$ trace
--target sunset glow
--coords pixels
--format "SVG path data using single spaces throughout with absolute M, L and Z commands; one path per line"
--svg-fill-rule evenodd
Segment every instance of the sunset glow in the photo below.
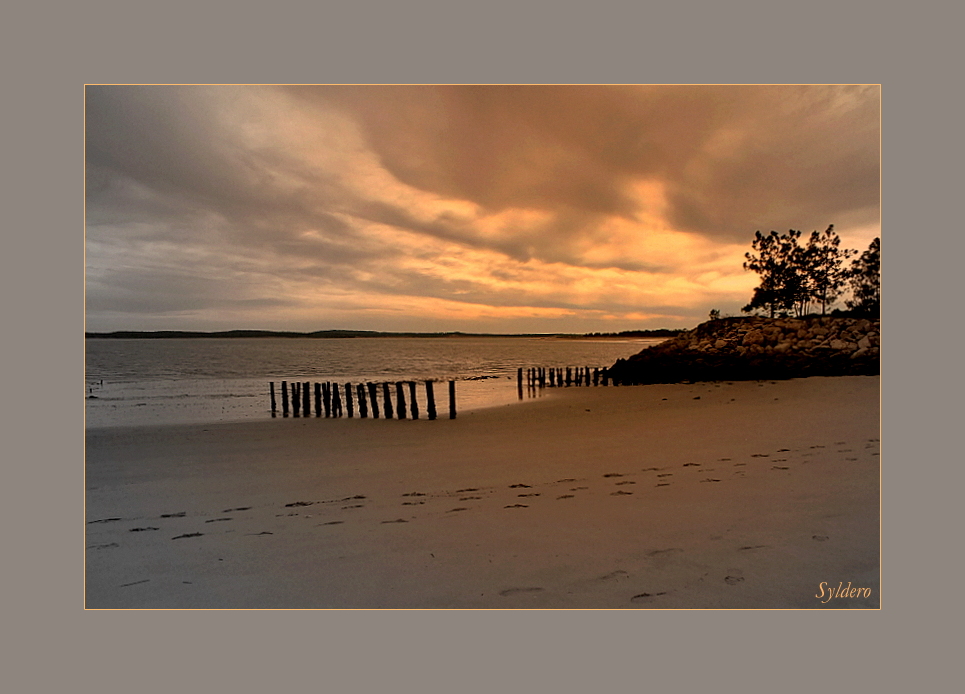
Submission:
M 756 230 L 823 229 L 833 223 L 846 247 L 862 249 L 879 233 L 879 88 L 874 86 L 639 86 L 296 86 L 94 86 L 87 89 L 87 330 L 333 329 L 492 332 L 584 332 L 694 326 L 713 308 L 737 315 L 756 285 L 757 277 L 741 267 Z

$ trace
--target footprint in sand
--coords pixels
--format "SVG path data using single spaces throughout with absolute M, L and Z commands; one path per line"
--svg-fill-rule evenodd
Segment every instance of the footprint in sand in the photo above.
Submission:
M 622 490 L 618 490 L 618 491 L 613 492 L 609 495 L 631 495 L 634 493 L 632 492 Z
M 778 449 L 777 453 L 778 452 L 790 452 L 790 449 L 782 448 L 784 449 Z
M 222 511 L 224 513 L 242 511 L 250 510 L 252 507 L 248 506 L 250 507 L 241 507 L 229 509 L 226 509 Z
M 570 494 L 566 494 L 558 497 L 555 499 L 558 500 L 570 498 L 575 498 L 575 495 Z
M 398 518 L 400 519 L 392 520 L 381 521 L 381 524 L 402 523 L 407 523 L 408 521 L 404 519 Z
M 118 587 L 127 587 L 135 585 L 142 584 L 148 582 L 150 582 L 150 579 L 142 579 L 144 580 L 135 581 L 130 583 L 122 584 Z
M 673 473 L 664 473 L 656 475 L 656 477 L 661 478 L 669 476 L 673 476 Z
M 634 481 L 623 481 L 616 483 L 616 485 L 614 486 L 631 485 L 636 484 L 636 482 Z
M 682 548 L 666 548 L 668 549 L 655 550 L 648 552 L 646 556 L 658 556 L 663 555 L 680 553 L 684 551 Z
M 848 457 L 850 458 L 845 458 L 846 461 L 856 461 L 859 459 L 857 458 L 852 458 Z
M 581 486 L 581 487 L 572 488 L 568 491 L 574 491 L 585 490 L 589 488 L 585 486 Z
M 688 464 L 684 464 L 683 467 L 695 466 L 699 466 L 702 464 L 696 463 L 686 463 Z
M 746 580 L 741 576 L 737 576 L 729 575 L 724 578 L 724 582 L 730 585 L 735 585 Z
M 571 482 L 576 481 L 574 478 L 567 478 L 563 479 L 557 480 L 557 483 Z
M 223 521 L 230 521 L 234 519 L 230 517 L 225 517 L 223 518 L 219 518 L 206 520 L 205 523 L 209 523 Z
M 669 486 L 670 486 L 670 483 L 659 483 L 655 485 L 656 487 Z
M 504 597 L 519 594 L 540 592 L 544 590 L 542 587 L 522 587 L 520 588 L 511 588 L 505 589 L 499 592 L 499 595 Z
M 341 510 L 353 509 L 358 508 L 364 508 L 364 505 L 359 504 L 357 505 L 352 505 L 344 507 L 341 508 Z
M 751 457 L 755 457 L 759 458 L 764 457 L 768 457 L 771 455 L 769 454 L 752 454 Z
M 622 477 L 623 475 L 619 473 L 608 473 L 603 475 L 604 478 Z
M 345 522 L 343 521 L 330 521 L 323 523 L 317 525 L 322 526 L 324 526 L 342 524 Z
M 402 505 L 422 505 L 426 503 L 425 501 L 419 501 L 415 502 L 403 502 Z
M 816 541 L 826 541 L 830 538 L 828 536 L 818 535 L 814 535 L 813 534 L 812 539 Z
M 758 545 L 756 546 L 743 546 L 739 548 L 739 551 L 753 550 L 767 547 L 767 545 Z
M 516 504 L 514 505 L 509 505 L 503 507 L 505 508 L 528 508 L 528 506 L 523 504 Z
M 408 493 L 401 495 L 404 497 L 415 497 L 426 496 L 426 494 L 425 493 L 415 492 L 410 492 L 412 493 Z
M 646 592 L 635 595 L 629 600 L 633 603 L 641 603 L 652 602 L 653 598 L 660 596 L 666 595 L 668 593 L 665 591 L 661 592 L 657 592 L 651 593 Z
M 522 498 L 529 497 L 537 497 L 541 495 L 540 493 L 528 493 L 524 494 L 518 494 L 517 496 Z
M 730 461 L 733 459 L 729 458 L 721 458 L 717 460 L 720 461 Z
M 520 484 L 514 484 L 509 486 L 509 488 L 531 488 L 531 486 L 526 484 Z
M 622 570 L 616 570 L 600 577 L 596 580 L 603 581 L 624 579 L 629 577 L 629 572 Z
M 87 546 L 87 549 L 103 549 L 115 547 L 119 547 L 119 543 L 109 543 L 107 544 L 103 544 L 93 545 Z
M 777 465 L 771 467 L 772 470 L 789 470 L 789 467 L 785 466 L 775 466 Z
M 203 533 L 198 532 L 194 533 L 188 533 L 173 537 L 172 540 L 193 537 L 198 537 L 203 535 Z
M 458 507 L 456 508 L 450 509 L 447 513 L 457 512 L 462 511 L 469 510 L 465 507 Z
M 734 463 L 734 466 L 746 466 L 746 463 Z
M 474 492 L 479 491 L 478 488 L 464 488 L 466 489 L 462 489 L 456 490 L 455 494 L 456 493 L 461 493 Z
M 317 503 L 313 501 L 298 501 L 286 504 L 285 503 L 285 507 L 300 507 L 309 506 Z M 346 498 L 342 501 L 347 500 Z
M 722 481 L 719 479 L 711 478 L 707 478 L 703 480 L 700 480 L 700 482 L 718 482 Z
M 108 523 L 111 522 L 119 521 L 122 519 L 118 517 L 111 517 L 113 518 L 108 518 L 89 521 L 88 524 Z M 169 517 L 167 516 L 160 516 L 163 517 Z
M 139 527 L 137 528 L 133 528 L 129 529 L 129 533 L 130 532 L 155 531 L 160 529 L 156 527 Z
M 186 512 L 182 512 L 167 514 L 161 514 L 160 518 L 178 518 L 186 516 Z
M 482 498 L 483 497 L 475 496 L 469 496 L 467 497 L 463 497 L 459 498 L 459 501 L 476 500 L 481 500 Z
M 268 531 L 262 531 L 264 532 L 246 534 L 246 536 L 258 536 L 269 535 L 273 535 L 273 533 Z

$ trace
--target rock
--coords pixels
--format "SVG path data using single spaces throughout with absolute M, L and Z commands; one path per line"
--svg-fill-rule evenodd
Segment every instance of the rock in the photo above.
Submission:
M 764 338 L 763 333 L 759 330 L 754 329 L 748 332 L 744 337 L 742 344 L 747 345 L 757 345 L 763 342 Z
M 836 350 L 846 350 L 848 344 L 842 340 L 838 339 L 835 339 L 830 342 L 830 348 Z
M 717 340 L 714 344 L 714 348 L 719 350 L 724 348 L 728 345 L 728 341 L 722 338 Z
M 872 346 L 870 338 L 866 336 L 857 341 L 857 345 L 859 349 L 867 349 Z
M 865 348 L 857 350 L 850 355 L 850 359 L 857 359 L 863 357 L 869 353 L 869 349 Z

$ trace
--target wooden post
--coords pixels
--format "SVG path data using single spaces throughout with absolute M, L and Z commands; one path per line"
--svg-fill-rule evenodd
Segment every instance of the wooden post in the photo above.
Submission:
M 392 419 L 393 415 L 392 408 L 392 404 L 389 385 L 386 381 L 383 385 L 383 414 L 386 419 Z
M 416 395 L 416 385 L 414 381 L 408 382 L 410 398 L 410 413 L 413 420 L 419 419 L 419 413 Z
M 449 394 L 449 419 L 456 419 L 456 400 L 455 381 L 450 379 L 448 388 Z
M 586 366 L 584 369 L 584 386 L 591 386 L 590 377 L 590 366 Z
M 282 395 L 283 417 L 289 417 L 289 402 L 287 382 L 282 380 Z
M 297 383 L 292 383 L 292 401 L 293 417 L 300 417 L 300 384 L 296 382 Z
M 341 417 L 343 413 L 340 392 L 340 390 L 337 383 L 331 383 L 330 388 L 332 392 L 333 406 L 332 405 L 333 413 L 333 417 Z
M 609 373 L 607 368 L 604 368 L 601 373 L 602 385 L 607 387 L 609 384 Z
M 270 401 L 271 411 L 272 417 L 276 417 L 277 411 L 274 382 L 270 382 Z
M 303 389 L 302 393 L 303 397 L 303 412 L 305 417 L 310 416 L 311 407 L 310 406 L 310 392 L 311 386 L 310 382 L 305 382 L 303 385 Z
M 427 414 L 429 420 L 435 420 L 437 415 L 436 411 L 433 388 L 433 382 L 430 380 L 426 380 L 425 383 L 427 402 Z
M 321 387 L 322 391 L 325 416 L 327 418 L 331 417 L 331 398 L 330 383 L 322 383 Z
M 315 381 L 314 386 L 314 399 L 315 417 L 321 417 L 322 407 L 321 384 Z
M 406 405 L 404 391 L 402 382 L 396 382 L 396 413 L 397 419 L 403 420 L 406 419 Z
M 377 396 L 377 385 L 373 383 L 368 383 L 367 386 L 369 393 L 369 398 L 371 406 L 373 419 L 374 418 L 378 419 L 380 415 L 379 412 L 379 406 Z
M 565 383 L 568 388 L 571 384 L 572 380 L 572 376 L 571 367 L 566 367 L 566 379 Z
M 359 383 L 356 387 L 359 406 L 359 413 L 361 418 L 367 418 L 368 414 L 368 407 L 366 399 L 366 392 L 364 384 Z
M 521 401 L 523 398 L 523 370 L 521 366 L 517 370 L 517 385 L 518 397 Z
M 546 371 L 545 367 L 540 367 L 539 372 L 539 380 L 540 388 L 546 388 Z
M 345 398 L 347 406 L 349 418 L 354 418 L 354 412 L 353 391 L 351 383 L 346 383 L 344 387 L 345 387 Z

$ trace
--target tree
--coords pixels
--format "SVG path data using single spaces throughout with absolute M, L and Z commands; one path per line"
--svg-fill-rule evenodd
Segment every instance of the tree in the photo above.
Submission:
M 840 239 L 834 231 L 834 226 L 830 224 L 823 234 L 816 231 L 812 232 L 807 245 L 804 249 L 802 257 L 804 267 L 802 269 L 805 280 L 806 303 L 811 299 L 821 304 L 822 315 L 826 314 L 827 309 L 840 295 L 850 275 L 849 270 L 844 267 L 844 262 L 857 252 L 853 250 L 840 248 Z
M 870 244 L 868 249 L 852 262 L 849 272 L 849 280 L 852 292 L 852 299 L 846 302 L 849 309 L 878 316 L 880 312 L 880 238 L 876 237 Z
M 762 282 L 755 290 L 751 302 L 741 310 L 748 312 L 758 309 L 768 309 L 771 318 L 775 317 L 775 312 L 797 310 L 799 316 L 806 305 L 807 296 L 804 273 L 803 250 L 799 245 L 800 231 L 790 230 L 787 234 L 779 235 L 775 230 L 766 235 L 757 230 L 751 249 L 757 254 L 746 253 L 743 267 L 759 274 Z
M 709 320 L 714 321 L 719 320 L 721 317 L 720 311 L 717 309 L 712 309 L 709 314 Z

